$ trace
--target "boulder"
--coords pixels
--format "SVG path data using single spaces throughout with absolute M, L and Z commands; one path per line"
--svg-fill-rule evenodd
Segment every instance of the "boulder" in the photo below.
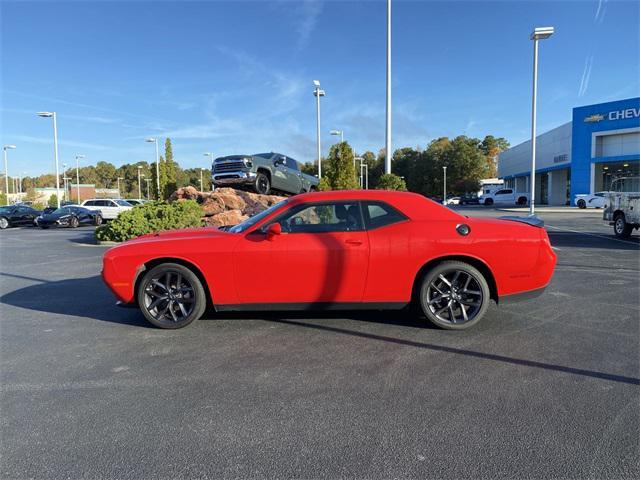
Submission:
M 249 217 L 245 215 L 239 210 L 228 210 L 205 218 L 205 222 L 207 226 L 217 227 L 231 225 L 236 225 L 240 223 Z

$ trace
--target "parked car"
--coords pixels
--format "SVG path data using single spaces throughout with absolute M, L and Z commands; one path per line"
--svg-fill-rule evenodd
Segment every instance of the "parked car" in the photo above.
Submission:
M 460 197 L 458 196 L 449 196 L 446 201 L 446 205 L 459 205 L 460 203 Z
M 130 204 L 135 207 L 136 206 L 142 205 L 149 202 L 145 199 L 126 199 L 126 202 Z
M 50 213 L 43 214 L 37 217 L 35 221 L 36 225 L 44 229 L 52 227 L 68 227 L 75 228 L 84 224 L 97 225 L 101 225 L 103 220 L 101 212 L 97 210 L 90 210 L 86 208 L 77 206 L 63 206 Z
M 8 206 L 0 207 L 0 229 L 4 230 L 4 229 L 15 226 L 29 226 L 33 225 L 35 219 L 41 212 L 28 206 L 18 205 L 14 205 L 12 206 Z
M 214 162 L 212 168 L 212 181 L 215 186 L 247 186 L 261 194 L 268 194 L 273 190 L 278 190 L 286 193 L 297 194 L 316 190 L 319 183 L 318 177 L 301 173 L 299 163 L 292 158 L 278 153 L 271 152 L 251 155 L 235 155 L 217 158 Z
M 212 302 L 216 311 L 305 309 L 401 309 L 412 303 L 419 307 L 430 322 L 445 329 L 464 329 L 476 324 L 484 315 L 491 300 L 500 303 L 539 295 L 550 281 L 557 261 L 546 232 L 536 217 L 508 217 L 497 219 L 468 218 L 414 193 L 374 190 L 354 190 L 303 194 L 286 199 L 226 231 L 213 228 L 193 228 L 145 235 L 112 248 L 103 257 L 103 279 L 123 305 L 137 305 L 150 323 L 161 328 L 182 328 L 202 315 L 208 302 Z
M 603 219 L 613 226 L 614 234 L 620 238 L 628 238 L 634 229 L 640 229 L 640 177 L 621 177 L 614 180 L 611 185 L 611 191 L 607 192 L 607 196 L 603 214 Z
M 460 204 L 463 205 L 478 205 L 480 202 L 478 195 L 474 193 L 466 193 L 460 197 Z
M 134 206 L 122 199 L 88 199 L 83 202 L 81 206 L 91 210 L 100 211 L 103 219 L 108 220 L 115 219 L 119 214 L 132 208 Z
M 600 208 L 604 207 L 606 199 L 608 192 L 597 192 L 593 194 L 579 194 L 575 195 L 574 200 L 575 205 L 580 209 L 593 208 Z
M 529 198 L 529 193 L 519 193 L 510 188 L 497 189 L 491 193 L 482 195 L 482 204 L 489 206 L 496 204 L 497 205 L 517 205 L 522 206 L 527 205 Z

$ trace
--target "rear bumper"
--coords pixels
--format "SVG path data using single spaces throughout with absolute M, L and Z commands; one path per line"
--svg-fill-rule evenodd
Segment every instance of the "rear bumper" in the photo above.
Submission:
M 545 287 L 518 293 L 500 296 L 498 302 L 500 305 L 507 304 L 511 304 L 535 299 L 539 297 L 543 294 L 547 287 Z
M 236 171 L 216 173 L 212 174 L 212 180 L 215 186 L 222 185 L 245 184 L 250 184 L 254 182 L 256 178 L 257 174 L 252 172 Z

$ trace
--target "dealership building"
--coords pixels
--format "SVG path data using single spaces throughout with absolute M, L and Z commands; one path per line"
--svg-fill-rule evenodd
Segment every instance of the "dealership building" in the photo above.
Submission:
M 574 108 L 572 120 L 536 137 L 536 160 L 535 203 L 540 204 L 558 205 L 573 204 L 574 195 L 608 190 L 612 180 L 618 176 L 640 174 L 640 98 L 622 100 Z M 517 192 L 530 192 L 531 140 L 500 153 L 498 161 L 498 177 L 504 180 L 506 188 L 513 188 Z

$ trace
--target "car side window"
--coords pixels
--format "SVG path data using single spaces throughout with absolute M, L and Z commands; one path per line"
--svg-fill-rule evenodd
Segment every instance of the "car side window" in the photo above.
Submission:
M 293 159 L 289 157 L 287 157 L 286 166 L 290 169 L 296 171 L 298 171 L 298 167 L 297 162 Z
M 363 209 L 365 224 L 368 230 L 378 228 L 395 223 L 401 222 L 407 220 L 407 217 L 393 207 L 383 202 L 363 202 Z
M 311 204 L 305 204 L 293 207 L 276 219 L 285 233 L 325 233 L 336 232 L 359 231 L 363 230 L 362 219 L 360 209 L 358 202 L 339 202 L 329 203 Z
M 85 206 L 93 206 L 95 205 L 95 201 L 87 201 L 86 203 L 85 201 Z

